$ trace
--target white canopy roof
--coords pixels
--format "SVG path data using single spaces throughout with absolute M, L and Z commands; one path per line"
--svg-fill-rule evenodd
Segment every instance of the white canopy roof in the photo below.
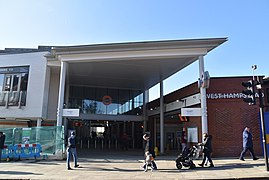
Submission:
M 48 65 L 59 67 L 61 61 L 68 62 L 68 80 L 70 85 L 81 85 L 97 87 L 122 88 L 146 90 L 150 88 L 194 62 L 198 59 L 200 55 L 205 55 L 210 51 L 226 41 L 227 41 L 227 38 L 209 38 L 205 39 L 198 39 L 176 40 L 159 41 L 139 42 L 124 43 L 102 44 L 89 45 L 71 46 L 54 47 L 51 53 L 46 56 L 48 60 Z

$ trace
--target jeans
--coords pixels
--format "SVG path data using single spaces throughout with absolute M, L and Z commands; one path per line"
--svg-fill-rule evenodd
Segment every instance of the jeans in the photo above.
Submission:
M 77 155 L 76 148 L 68 148 L 67 151 L 67 168 L 70 168 L 70 164 L 71 154 L 73 156 L 74 166 L 74 167 L 77 166 Z

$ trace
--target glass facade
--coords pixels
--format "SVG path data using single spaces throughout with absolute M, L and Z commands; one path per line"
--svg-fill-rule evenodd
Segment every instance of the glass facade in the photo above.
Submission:
M 79 108 L 82 113 L 95 114 L 117 115 L 121 114 L 132 115 L 142 115 L 143 95 L 143 91 L 139 90 L 116 89 L 100 88 L 86 87 L 74 86 L 70 86 L 69 103 L 67 108 Z
M 26 103 L 26 96 L 28 80 L 29 70 L 29 66 L 25 66 L 21 67 L 8 67 L 0 68 L 0 106 L 19 106 L 17 105 L 24 106 Z

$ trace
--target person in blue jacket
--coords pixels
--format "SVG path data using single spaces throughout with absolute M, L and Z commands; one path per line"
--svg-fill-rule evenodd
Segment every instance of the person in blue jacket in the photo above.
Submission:
M 250 132 L 250 128 L 248 127 L 246 127 L 243 132 L 243 149 L 240 155 L 240 158 L 239 159 L 243 161 L 244 161 L 244 155 L 245 155 L 247 151 L 249 151 L 251 155 L 253 160 L 257 160 L 260 159 L 256 157 L 254 153 L 253 144 L 252 138 L 253 138 L 252 134 Z
M 68 138 L 67 153 L 67 168 L 68 170 L 72 170 L 71 166 L 70 168 L 70 162 L 71 156 L 72 154 L 74 162 L 74 166 L 76 169 L 79 165 L 77 163 L 77 156 L 76 145 L 75 136 L 75 132 L 73 132 L 75 131 L 71 132 L 71 136 Z

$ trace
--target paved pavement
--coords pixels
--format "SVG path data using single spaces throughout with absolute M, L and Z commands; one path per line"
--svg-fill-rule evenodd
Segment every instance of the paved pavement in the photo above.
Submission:
M 142 152 L 107 152 L 97 151 L 91 152 L 78 152 L 79 160 L 79 168 L 75 168 L 67 171 L 65 161 L 61 160 L 39 160 L 36 162 L 33 160 L 28 160 L 5 162 L 0 162 L 0 178 L 3 179 L 92 179 L 90 180 L 101 179 L 103 180 L 108 179 L 144 179 L 191 179 L 269 179 L 269 172 L 266 171 L 264 158 L 256 161 L 251 160 L 250 158 L 246 157 L 246 161 L 241 161 L 236 158 L 213 158 L 215 164 L 214 168 L 203 167 L 198 167 L 194 169 L 189 169 L 184 167 L 179 171 L 175 166 L 175 156 L 167 155 L 157 156 L 156 161 L 158 166 L 158 170 L 151 172 L 152 171 L 144 172 L 141 166 L 143 163 L 143 157 Z M 201 162 L 201 160 L 193 160 L 196 165 Z

